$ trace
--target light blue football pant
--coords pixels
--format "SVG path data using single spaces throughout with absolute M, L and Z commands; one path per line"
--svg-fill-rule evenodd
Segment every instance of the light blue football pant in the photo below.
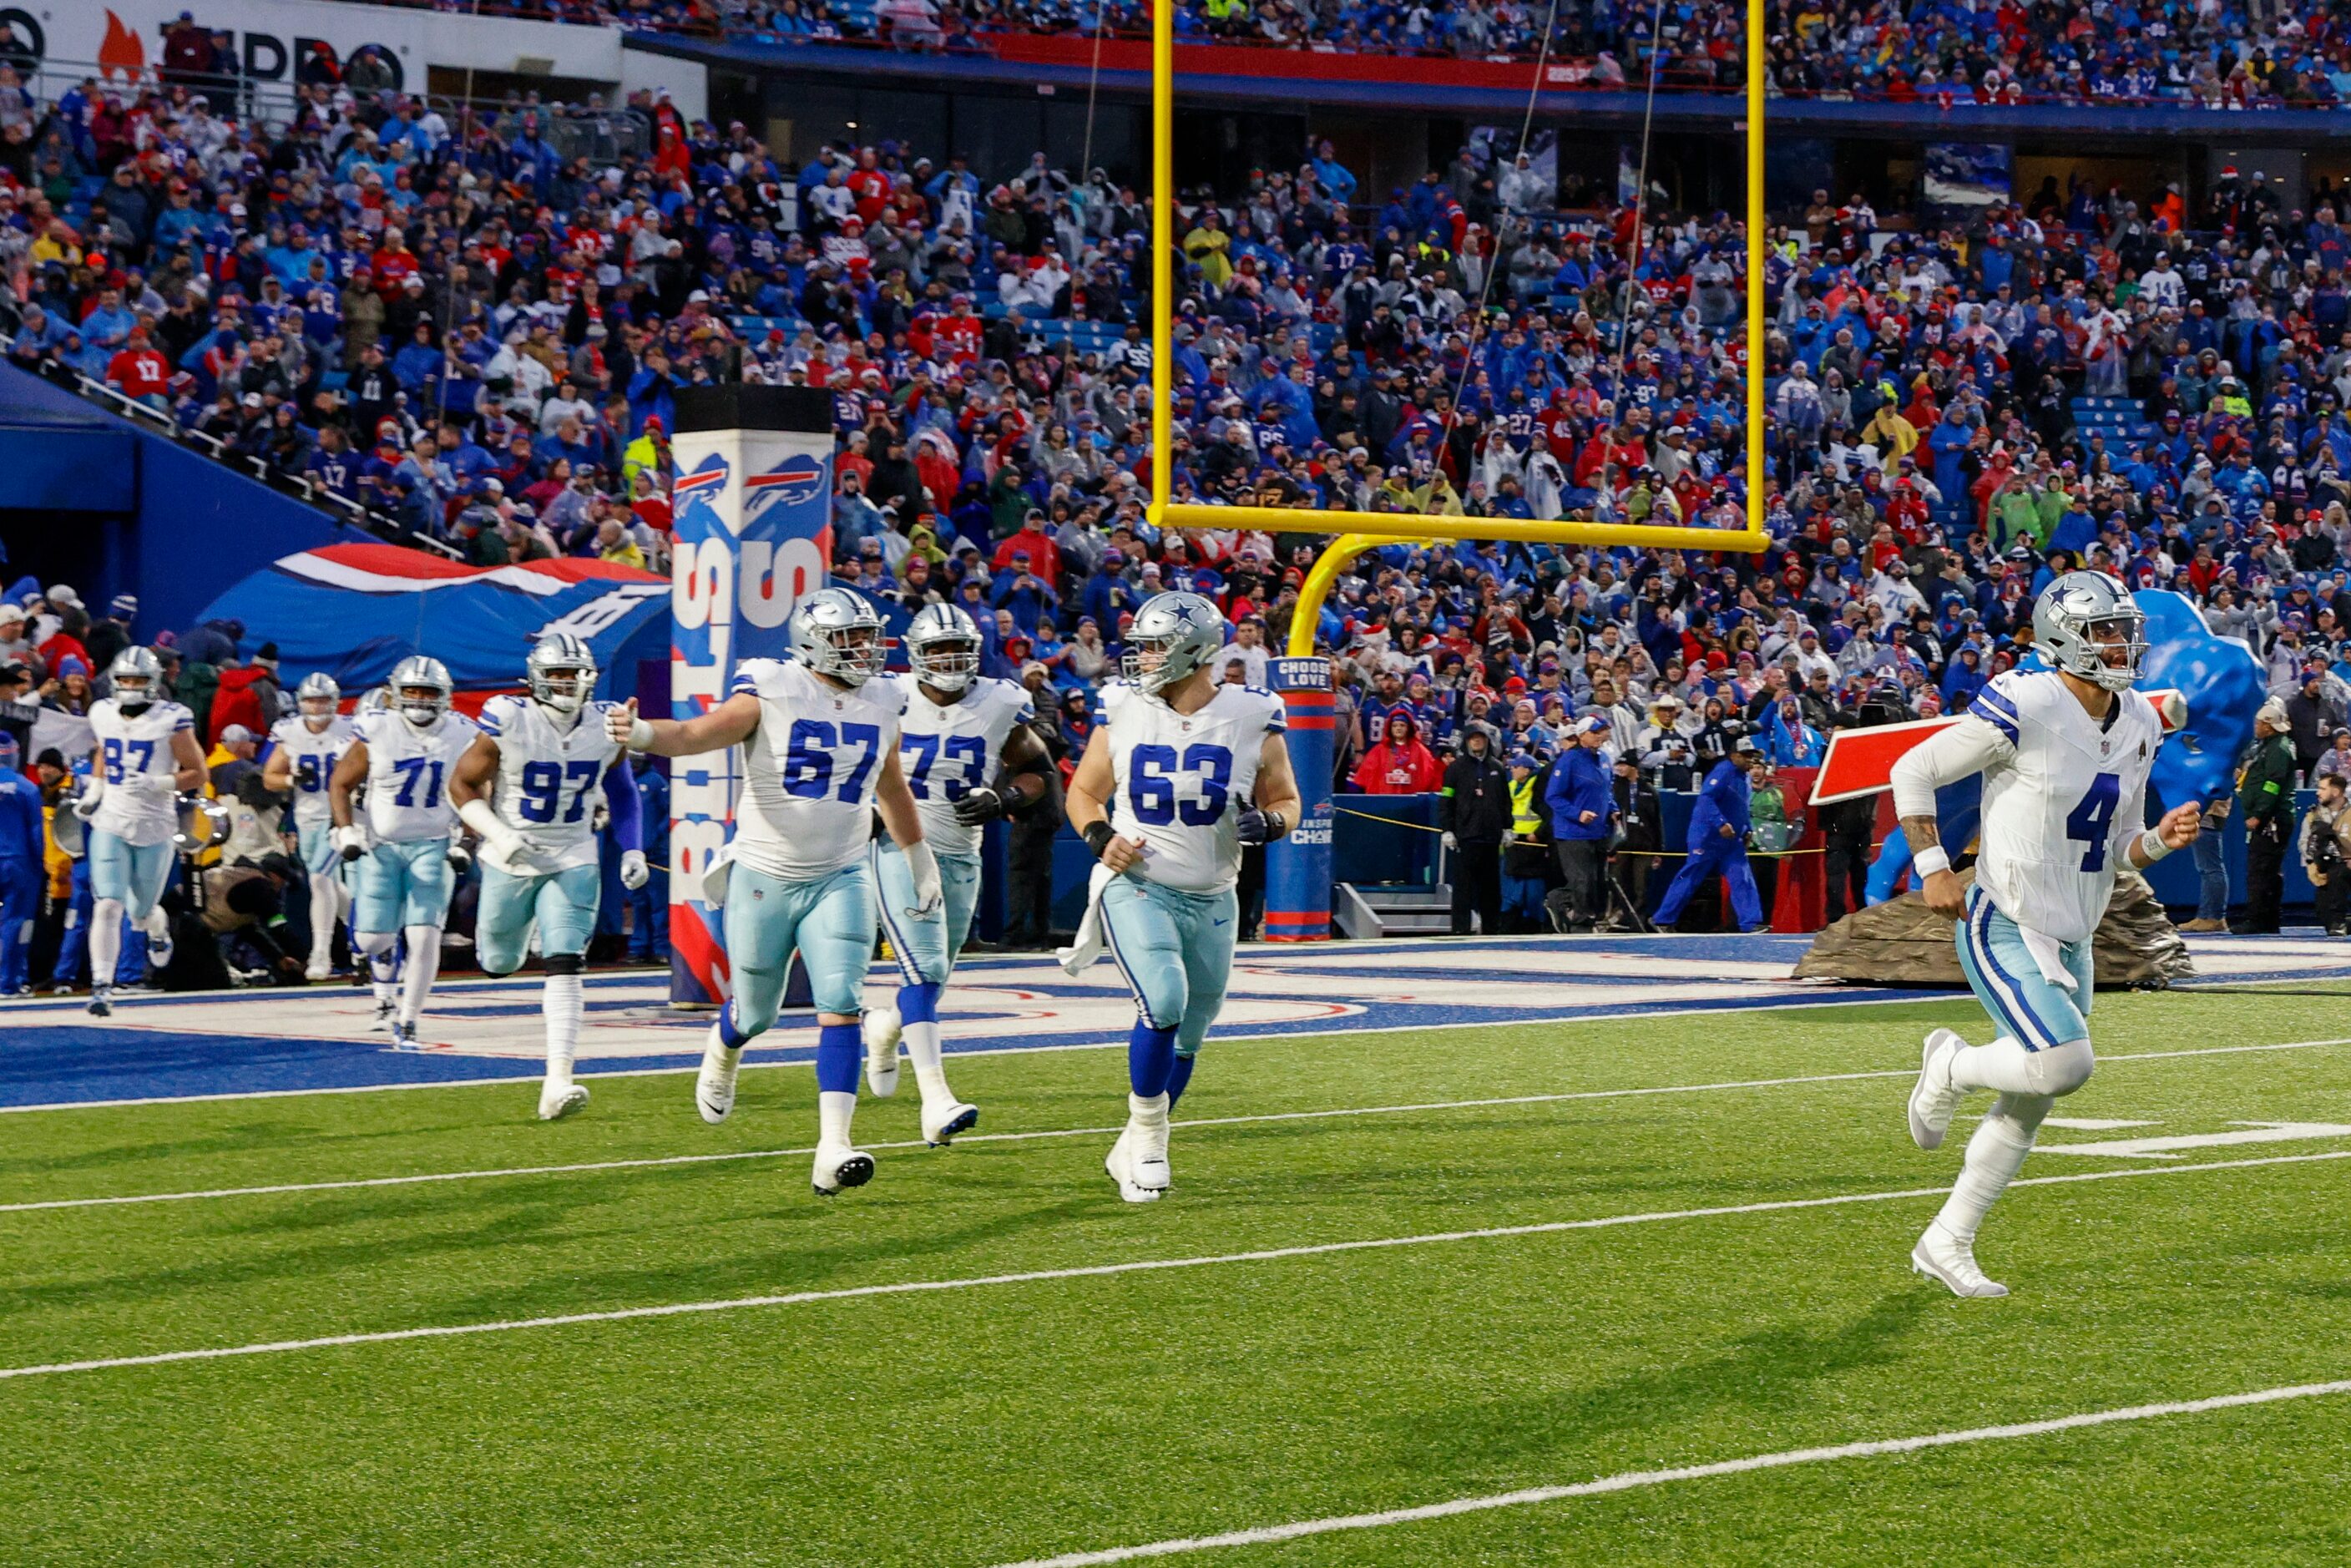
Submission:
M 453 889 L 446 837 L 417 841 L 378 844 L 357 862 L 353 928 L 361 933 L 398 933 L 410 926 L 444 925 Z
M 2070 995 L 2043 977 L 2017 927 L 1976 884 L 1967 890 L 1967 915 L 1956 928 L 1955 942 L 1962 968 L 1971 989 L 2002 1032 L 2033 1052 L 2088 1038 L 2086 1015 L 2092 1004 L 2095 972 L 2092 943 L 2086 941 L 2063 945 L 2064 966 L 2075 977 L 2076 988 Z
M 114 833 L 92 828 L 87 833 L 92 896 L 95 901 L 113 900 L 122 904 L 133 924 L 144 924 L 167 883 L 175 853 L 171 841 L 142 846 L 131 845 Z
M 771 1028 L 780 1009 L 791 955 L 797 950 L 810 979 L 813 1003 L 820 1012 L 854 1018 L 862 1012 L 863 983 L 871 955 L 874 923 L 872 882 L 867 862 L 862 858 L 813 883 L 789 883 L 736 862 L 730 870 L 722 924 L 731 972 L 735 1027 L 747 1040 Z
M 1176 1051 L 1180 1058 L 1195 1055 L 1225 1002 L 1238 933 L 1238 899 L 1233 890 L 1204 894 L 1188 892 L 1121 874 L 1106 883 L 1100 896 L 1102 922 L 1110 947 L 1134 993 L 1142 1021 L 1147 1028 L 1176 1030 Z
M 340 863 L 340 852 L 332 841 L 333 825 L 331 820 L 322 819 L 315 822 L 297 823 L 298 858 L 308 872 L 316 876 L 329 875 L 336 871 Z
M 941 906 L 918 918 L 906 913 L 915 903 L 913 874 L 904 853 L 888 839 L 877 839 L 872 847 L 871 859 L 879 917 L 904 986 L 946 985 L 971 927 L 980 886 L 981 862 L 977 855 L 936 854 L 943 895 Z
M 526 957 L 533 925 L 537 925 L 539 952 L 546 956 L 583 956 L 594 929 L 601 892 L 600 868 L 595 862 L 559 872 L 515 875 L 484 862 L 481 866 L 481 890 L 476 916 L 476 955 L 484 972 L 502 976 L 518 969 Z

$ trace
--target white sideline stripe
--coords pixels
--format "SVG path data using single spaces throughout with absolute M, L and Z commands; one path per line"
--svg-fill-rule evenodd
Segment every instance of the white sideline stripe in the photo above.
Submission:
M 812 1146 L 626 1159 L 535 1166 L 509 1167 L 162 1193 L 0 1203 L 0 1214 L 87 1208 L 389 1187 L 471 1180 L 544 1176 L 811 1155 Z M 1253 1114 L 1182 1121 L 1173 1124 L 1186 1129 L 1706 1092 L 1912 1077 L 1912 1070 L 1899 1069 L 1683 1085 L 1649 1086 L 1456 1101 Z M 2101 1059 L 2106 1062 L 2309 1049 L 2351 1042 L 2346 1039 L 2122 1054 Z M 956 1143 L 1007 1143 L 1117 1134 L 1120 1126 L 964 1134 Z M 927 1147 L 920 1139 L 863 1145 L 869 1151 Z
M 1375 1529 L 1483 1511 L 1614 1493 L 1677 1482 L 1855 1458 L 1897 1455 L 1982 1442 L 2024 1438 L 2104 1426 L 2350 1394 L 2351 1379 L 2188 1400 L 2147 1404 L 2032 1421 L 1894 1438 L 1797 1449 L 1663 1469 L 1625 1472 L 1579 1483 L 1549 1486 L 1376 1512 L 1335 1517 L 1025 1561 L 1000 1568 L 1083 1568 L 1238 1546 L 1273 1543 L 1335 1532 Z
M 110 1369 L 167 1364 L 309 1350 L 806 1304 L 818 1302 L 1196 1269 L 1477 1240 L 1510 1239 L 1693 1219 L 1776 1213 L 1948 1196 L 1945 1186 L 1665 1211 L 1655 1211 L 1503 1227 L 1301 1245 L 1231 1253 L 1130 1261 L 936 1281 L 915 1281 L 459 1324 L 401 1329 L 0 1368 L 0 1381 Z M 2351 1159 L 2351 1150 L 2220 1162 L 2075 1173 L 2018 1180 L 2011 1187 L 2064 1185 Z

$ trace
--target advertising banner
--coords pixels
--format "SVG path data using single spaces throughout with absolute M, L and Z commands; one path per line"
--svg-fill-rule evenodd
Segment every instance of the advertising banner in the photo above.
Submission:
M 1269 941 L 1312 941 L 1329 938 L 1332 894 L 1332 780 L 1335 741 L 1333 682 L 1330 659 L 1320 656 L 1274 658 L 1269 671 L 1274 690 L 1283 697 L 1286 708 L 1286 745 L 1301 795 L 1301 817 L 1289 834 L 1267 846 L 1265 936 Z

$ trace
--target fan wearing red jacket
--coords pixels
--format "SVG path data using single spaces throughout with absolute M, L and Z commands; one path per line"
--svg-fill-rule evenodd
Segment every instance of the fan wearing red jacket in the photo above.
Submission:
M 1358 792 L 1378 795 L 1396 795 L 1435 792 L 1440 786 L 1443 769 L 1436 757 L 1419 737 L 1417 723 L 1405 712 L 1392 712 L 1387 718 L 1384 738 L 1366 752 L 1351 779 Z

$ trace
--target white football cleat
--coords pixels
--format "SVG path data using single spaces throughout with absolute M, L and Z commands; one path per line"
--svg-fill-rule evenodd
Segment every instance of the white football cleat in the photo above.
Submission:
M 1131 1128 L 1123 1132 L 1105 1157 L 1104 1166 L 1106 1171 L 1116 1185 L 1123 1200 L 1132 1204 L 1156 1202 L 1162 1195 L 1160 1190 L 1143 1187 L 1134 1181 L 1129 1150 L 1134 1133 Z
M 93 985 L 87 1009 L 88 1015 L 100 1018 L 110 1017 L 112 1010 L 110 1000 L 113 988 L 110 985 Z
M 543 1087 L 538 1111 L 538 1120 L 556 1121 L 572 1114 L 584 1108 L 590 1101 L 590 1091 L 584 1086 L 575 1082 L 555 1083 L 549 1082 Z
M 371 1032 L 383 1032 L 393 1030 L 397 1004 L 390 999 L 377 1001 L 374 1014 L 369 1028 Z
M 175 950 L 174 943 L 168 920 L 163 920 L 145 928 L 148 945 L 148 959 L 151 974 L 169 967 Z
M 892 1097 L 898 1084 L 901 1067 L 898 1049 L 902 1032 L 901 1018 L 896 1009 L 884 1007 L 867 1010 L 862 1019 L 862 1031 L 866 1051 L 866 1081 L 871 1092 L 877 1098 Z
M 965 1103 L 946 1101 L 935 1107 L 926 1103 L 921 1113 L 923 1134 L 926 1144 L 935 1147 L 946 1146 L 955 1135 L 967 1131 L 976 1124 L 979 1114 L 977 1107 Z
M 1130 1177 L 1140 1188 L 1156 1192 L 1167 1190 L 1171 1184 L 1168 1153 L 1169 1129 L 1169 1107 L 1165 1094 L 1155 1097 L 1156 1103 L 1147 1107 L 1130 1095 L 1131 1118 L 1128 1126 L 1128 1160 Z
M 391 1026 L 393 1050 L 402 1051 L 423 1051 L 425 1048 L 420 1043 L 417 1022 L 402 1020 L 395 1018 Z
M 1915 1272 L 1943 1283 L 1956 1296 L 1968 1299 L 1988 1299 L 2010 1295 L 2007 1286 L 1986 1278 L 1972 1257 L 1971 1244 L 1949 1235 L 1938 1224 L 1931 1224 L 1914 1248 L 1911 1260 Z
M 306 965 L 305 977 L 309 983 L 322 982 L 330 977 L 329 960 L 322 956 L 313 959 Z
M 1925 1037 L 1920 1071 L 1908 1100 L 1908 1126 L 1915 1143 L 1921 1150 L 1933 1151 L 1942 1144 L 1965 1092 L 1953 1083 L 1951 1068 L 1958 1052 L 1969 1049 L 1965 1040 L 1950 1030 L 1937 1029 Z
M 731 1112 L 736 1097 L 737 1078 L 742 1055 L 740 1049 L 730 1051 L 721 1042 L 720 1025 L 714 1023 L 695 1085 L 695 1103 L 703 1120 L 714 1125 L 724 1122 Z
M 820 1145 L 815 1152 L 812 1172 L 812 1186 L 817 1197 L 832 1197 L 845 1188 L 862 1186 L 871 1180 L 876 1165 L 871 1155 L 841 1145 Z

